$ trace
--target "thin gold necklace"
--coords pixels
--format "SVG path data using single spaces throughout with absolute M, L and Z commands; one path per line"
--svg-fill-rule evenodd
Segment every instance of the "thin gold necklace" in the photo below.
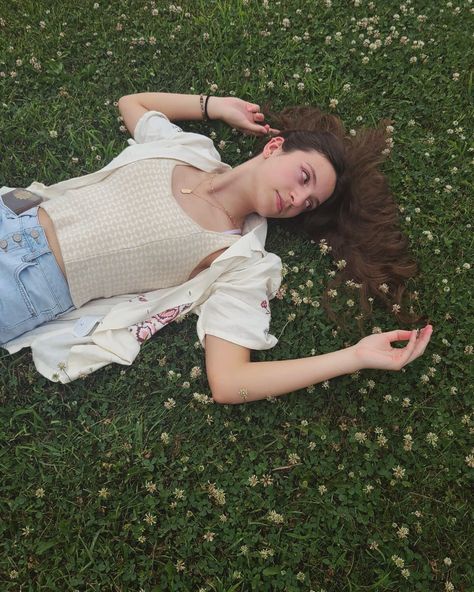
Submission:
M 193 189 L 187 188 L 183 188 L 179 191 L 184 195 L 192 194 L 205 201 L 211 206 L 219 209 L 225 213 L 231 222 L 233 226 L 233 228 L 237 228 L 237 224 L 235 222 L 233 218 L 226 208 L 221 204 L 215 205 L 205 198 L 195 193 L 195 189 L 196 189 L 204 182 L 202 181 Z M 217 174 L 213 174 L 210 179 L 210 192 L 214 195 L 213 181 Z

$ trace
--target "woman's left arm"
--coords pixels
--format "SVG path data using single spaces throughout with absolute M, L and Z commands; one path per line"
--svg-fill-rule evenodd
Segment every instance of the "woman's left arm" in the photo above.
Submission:
M 207 375 L 213 398 L 216 402 L 224 404 L 238 404 L 284 394 L 346 374 L 350 374 L 363 369 L 399 370 L 423 354 L 432 334 L 432 325 L 427 325 L 421 332 L 398 330 L 367 336 L 354 345 L 348 348 L 320 355 L 295 359 L 260 362 L 251 362 L 249 349 L 214 336 L 206 334 L 206 361 Z M 399 341 L 409 341 L 404 348 L 393 348 L 391 344 Z
M 132 135 L 136 124 L 136 114 L 140 112 L 141 107 L 141 115 L 148 110 L 156 110 L 165 114 L 171 121 L 182 120 L 203 120 L 203 109 L 200 95 L 191 95 L 172 93 L 146 92 L 122 96 L 118 103 L 119 110 L 122 115 L 129 130 Z M 210 96 L 207 105 L 207 112 L 210 120 L 221 120 L 245 133 L 255 135 L 264 135 L 270 132 L 277 133 L 278 131 L 264 124 L 264 116 L 260 111 L 259 105 L 245 101 L 236 97 L 222 97 Z M 202 96 L 205 104 L 206 96 Z

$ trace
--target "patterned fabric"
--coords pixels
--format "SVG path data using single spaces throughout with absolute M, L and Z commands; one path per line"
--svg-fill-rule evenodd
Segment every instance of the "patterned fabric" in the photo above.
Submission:
M 46 201 L 42 205 L 53 221 L 64 261 L 72 299 L 77 308 L 92 299 L 149 291 L 181 284 L 186 281 L 194 268 L 209 254 L 232 245 L 239 239 L 238 235 L 207 230 L 198 225 L 179 205 L 172 193 L 171 180 L 174 167 L 182 163 L 176 159 L 142 159 L 117 169 L 97 183 L 66 191 L 62 198 Z

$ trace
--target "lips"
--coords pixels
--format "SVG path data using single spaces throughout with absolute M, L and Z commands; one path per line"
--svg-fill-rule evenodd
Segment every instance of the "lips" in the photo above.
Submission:
M 281 213 L 283 209 L 283 202 L 278 192 L 278 191 L 276 192 L 277 198 L 277 206 L 279 213 Z

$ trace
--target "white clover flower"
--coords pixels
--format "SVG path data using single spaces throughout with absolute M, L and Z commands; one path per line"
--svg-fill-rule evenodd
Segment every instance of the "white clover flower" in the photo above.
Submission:
M 426 441 L 433 447 L 437 447 L 438 437 L 435 433 L 431 432 L 426 435 Z
M 290 453 L 288 456 L 288 461 L 290 465 L 295 465 L 299 463 L 301 459 L 300 458 L 298 454 L 294 453 Z
M 271 522 L 275 524 L 281 524 L 284 522 L 284 518 L 282 514 L 277 513 L 275 510 L 270 510 L 267 515 L 267 519 Z
M 403 539 L 407 538 L 407 537 L 409 533 L 409 528 L 407 527 L 401 527 L 397 530 L 397 534 L 398 538 Z
M 403 468 L 399 465 L 395 466 L 397 467 L 392 468 L 392 470 L 394 474 L 395 479 L 401 479 L 405 476 L 406 472 L 406 469 Z
M 411 451 L 413 446 L 413 440 L 411 435 L 407 434 L 403 437 L 404 442 L 403 446 L 405 451 Z
M 391 558 L 397 567 L 402 568 L 404 567 L 404 560 L 398 556 L 394 555 Z
M 474 454 L 472 453 L 465 457 L 465 461 L 467 465 L 471 468 L 474 468 Z

